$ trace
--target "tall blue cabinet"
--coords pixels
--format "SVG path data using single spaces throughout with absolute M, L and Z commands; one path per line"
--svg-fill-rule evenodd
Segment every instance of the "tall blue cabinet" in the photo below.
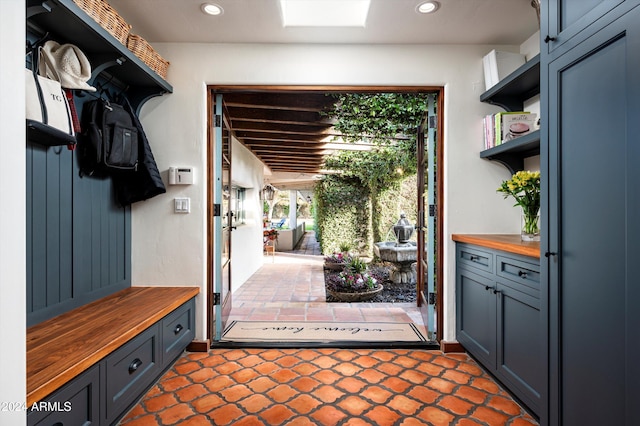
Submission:
M 544 326 L 548 331 L 547 352 L 548 384 L 541 424 L 573 426 L 606 425 L 640 425 L 640 362 L 640 279 L 636 271 L 640 250 L 640 139 L 636 128 L 640 114 L 640 0 L 551 0 L 542 4 L 541 91 L 542 107 L 541 156 L 543 196 L 542 229 L 546 231 L 541 240 L 542 304 Z

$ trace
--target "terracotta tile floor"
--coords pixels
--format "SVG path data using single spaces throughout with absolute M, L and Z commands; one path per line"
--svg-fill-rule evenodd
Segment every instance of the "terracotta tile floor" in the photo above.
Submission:
M 270 349 L 213 349 L 206 353 L 185 353 L 176 363 L 125 417 L 120 424 L 133 425 L 447 425 L 503 425 L 524 426 L 538 424 L 466 354 L 444 354 L 439 351 L 404 349 Z M 230 319 L 264 320 L 283 319 L 306 320 L 337 320 L 413 322 L 424 327 L 419 311 L 413 304 L 347 304 L 325 303 L 322 261 L 313 234 L 308 232 L 297 251 L 269 256 L 260 270 L 234 294 Z
M 120 424 L 129 426 L 140 425 L 461 425 L 502 425 L 525 426 L 538 425 L 524 410 L 465 354 L 444 354 L 438 351 L 402 349 L 217 349 L 204 353 L 184 354 L 176 363 L 127 415 Z
M 276 252 L 274 256 L 266 254 L 264 266 L 234 293 L 231 313 L 228 320 L 295 320 L 322 321 L 327 320 L 364 321 L 373 320 L 385 322 L 412 322 L 419 326 L 425 335 L 423 319 L 415 303 L 325 303 L 324 273 L 322 268 L 323 258 L 313 232 L 307 232 L 295 250 L 290 252 Z

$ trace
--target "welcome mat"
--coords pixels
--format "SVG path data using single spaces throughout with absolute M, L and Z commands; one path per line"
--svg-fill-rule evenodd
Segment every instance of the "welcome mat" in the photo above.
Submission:
M 406 342 L 426 342 L 427 340 L 413 323 L 361 322 L 325 322 L 271 321 L 233 321 L 222 334 L 221 342 L 298 342 L 325 343 L 330 342 L 334 343 L 351 342 L 383 343 Z

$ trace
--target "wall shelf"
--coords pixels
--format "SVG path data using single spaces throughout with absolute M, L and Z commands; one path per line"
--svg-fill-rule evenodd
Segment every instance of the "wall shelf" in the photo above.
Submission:
M 507 111 L 522 111 L 524 101 L 540 93 L 540 55 L 537 55 L 527 62 L 480 96 L 480 101 L 500 106 Z
M 523 65 L 480 96 L 480 101 L 502 107 L 507 111 L 523 111 L 526 100 L 540 93 L 540 54 L 536 56 Z M 540 154 L 540 131 L 538 130 L 495 147 L 480 152 L 480 157 L 499 162 L 507 167 L 512 174 L 524 168 L 524 158 Z
M 27 5 L 28 11 L 38 11 L 28 17 L 28 28 L 41 34 L 49 33 L 49 38 L 61 43 L 72 43 L 79 47 L 87 57 L 92 65 L 92 69 L 100 69 L 110 82 L 118 83 L 123 89 L 127 89 L 128 96 L 134 107 L 143 103 L 149 98 L 174 91 L 172 86 L 148 66 L 124 45 L 101 26 L 71 0 L 28 0 Z M 104 68 L 102 64 L 110 64 Z
M 533 132 L 489 149 L 485 150 L 480 153 L 480 157 L 499 162 L 508 168 L 512 174 L 524 169 L 524 158 L 540 154 L 540 131 L 537 130 Z

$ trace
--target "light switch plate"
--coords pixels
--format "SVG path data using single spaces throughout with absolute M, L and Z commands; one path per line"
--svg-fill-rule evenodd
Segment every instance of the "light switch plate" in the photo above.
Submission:
M 174 198 L 174 212 L 177 213 L 190 213 L 190 198 L 186 197 L 182 197 L 180 198 Z

